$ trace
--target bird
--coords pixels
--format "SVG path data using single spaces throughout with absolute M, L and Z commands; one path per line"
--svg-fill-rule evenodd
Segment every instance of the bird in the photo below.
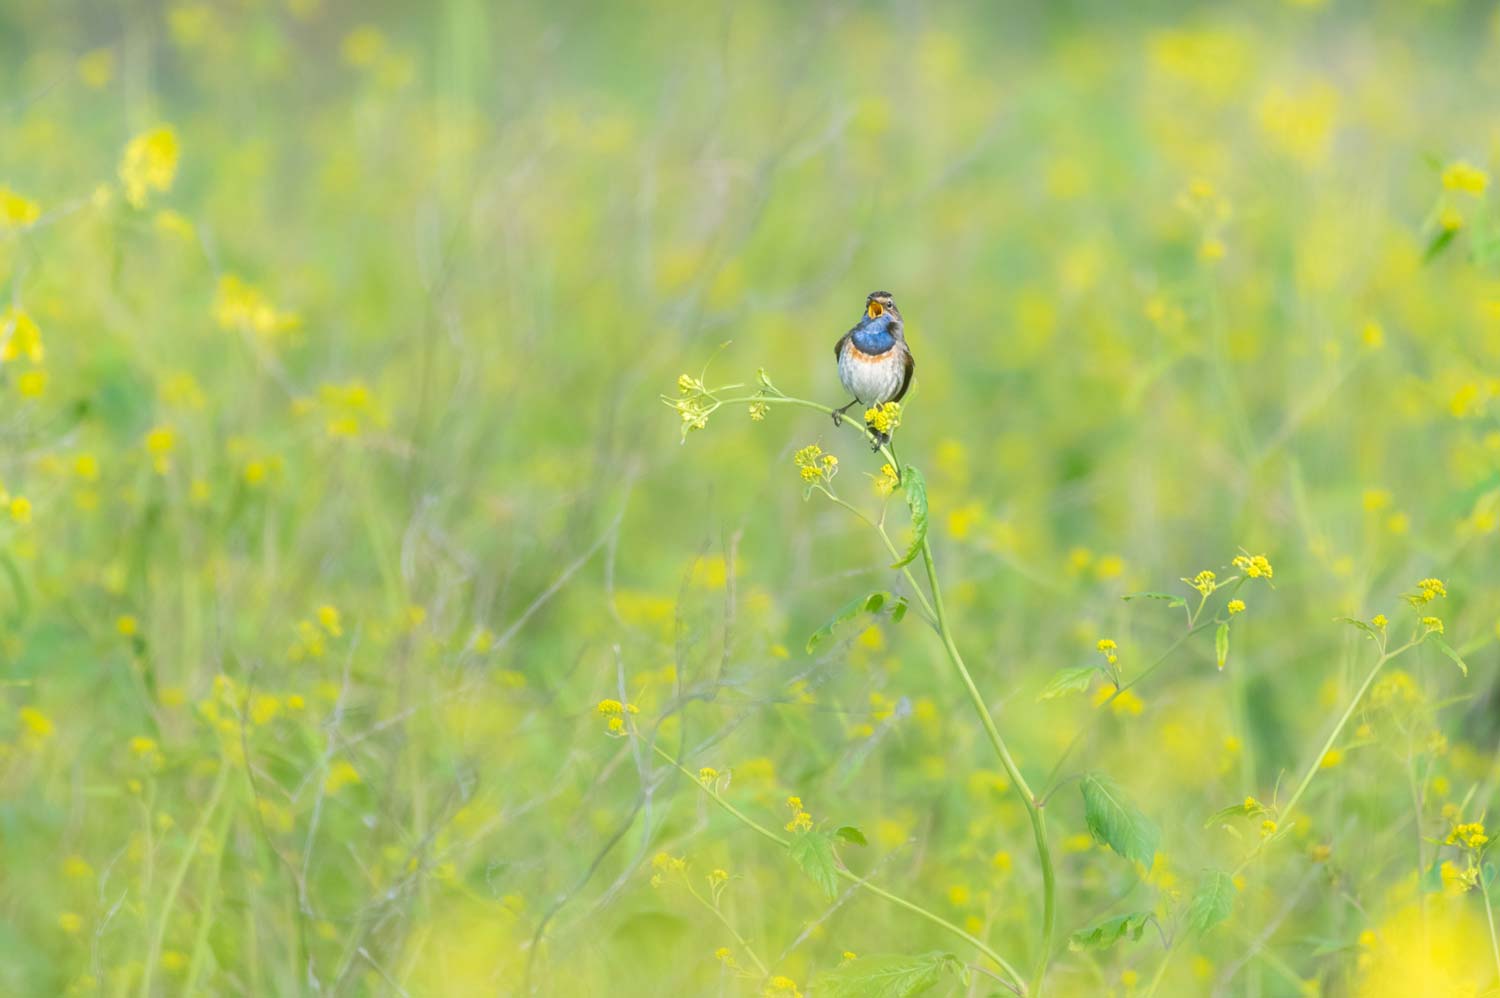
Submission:
M 905 341 L 903 320 L 891 294 L 884 291 L 874 291 L 867 296 L 864 313 L 859 322 L 839 339 L 834 348 L 841 384 L 854 398 L 841 408 L 833 410 L 833 421 L 838 425 L 847 411 L 857 404 L 872 407 L 902 400 L 910 385 L 914 369 L 914 359 Z M 877 449 L 889 442 L 889 434 L 868 426 Z

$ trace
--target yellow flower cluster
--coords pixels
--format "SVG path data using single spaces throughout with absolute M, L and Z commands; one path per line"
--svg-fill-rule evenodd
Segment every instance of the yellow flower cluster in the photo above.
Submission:
M 787 832 L 799 832 L 811 830 L 813 822 L 810 814 L 803 809 L 803 803 L 800 797 L 794 795 L 787 798 L 786 805 L 794 814 L 784 827 Z
M 1421 579 L 1417 584 L 1419 590 L 1418 594 L 1423 602 L 1429 602 L 1434 599 L 1448 596 L 1445 585 L 1441 580 L 1434 578 Z
M 869 408 L 864 413 L 865 422 L 869 427 L 882 434 L 891 434 L 899 427 L 901 418 L 901 404 L 896 402 L 887 402 L 882 405 Z
M 1489 841 L 1484 824 L 1480 822 L 1459 823 L 1452 828 L 1445 840 L 1446 844 L 1453 845 L 1457 844 L 1469 849 L 1480 849 Z
M 267 340 L 273 340 L 300 327 L 301 321 L 299 314 L 278 309 L 263 291 L 233 274 L 226 274 L 219 280 L 214 307 L 215 322 L 223 329 L 247 332 Z
M 1444 633 L 1444 625 L 1441 619 L 1435 616 L 1424 616 L 1419 623 L 1430 632 L 1440 634 Z
M 41 213 L 38 204 L 22 196 L 7 187 L 0 186 L 0 231 L 16 228 L 23 228 L 31 225 L 39 219 Z
M 701 380 L 684 373 L 677 378 L 678 396 L 670 399 L 663 397 L 680 415 L 682 422 L 682 434 L 684 439 L 689 432 L 706 428 L 709 417 L 718 406 L 717 402 Z M 756 416 L 752 410 L 752 420 Z
M 893 493 L 898 486 L 900 481 L 896 471 L 891 464 L 887 463 L 882 466 L 878 476 L 874 476 L 875 489 L 880 496 L 887 496 Z
M 1233 558 L 1233 565 L 1245 573 L 1248 578 L 1260 578 L 1271 579 L 1274 573 L 1273 568 L 1265 555 L 1241 555 Z
M 1233 599 L 1228 602 L 1226 606 L 1228 612 L 1232 615 L 1238 614 L 1244 612 L 1246 606 L 1243 600 L 1237 599 Z
M 762 992 L 763 998 L 802 998 L 802 994 L 793 979 L 781 975 L 777 975 L 770 978 Z
M 626 715 L 635 715 L 639 713 L 639 709 L 636 705 L 613 699 L 602 699 L 596 706 L 596 711 L 598 715 L 606 719 L 606 729 L 608 734 L 615 736 L 623 736 L 626 732 Z
M 794 462 L 803 481 L 809 484 L 829 484 L 838 471 L 838 458 L 830 454 L 824 454 L 818 445 L 812 444 L 799 450 L 794 456 Z
M 1451 163 L 1443 170 L 1441 178 L 1442 184 L 1445 189 L 1478 196 L 1485 193 L 1489 180 L 1487 172 L 1464 160 L 1459 160 Z
M 1096 648 L 1105 658 L 1108 664 L 1112 666 L 1117 664 L 1118 660 L 1117 652 L 1119 647 L 1113 639 L 1102 638 L 1096 642 Z
M 1188 583 L 1203 595 L 1207 596 L 1213 593 L 1217 587 L 1216 573 L 1210 570 L 1202 570 Z
M 125 193 L 126 200 L 135 208 L 143 208 L 150 192 L 164 192 L 170 189 L 176 176 L 179 157 L 178 137 L 171 127 L 163 126 L 136 136 L 126 146 L 118 171 Z

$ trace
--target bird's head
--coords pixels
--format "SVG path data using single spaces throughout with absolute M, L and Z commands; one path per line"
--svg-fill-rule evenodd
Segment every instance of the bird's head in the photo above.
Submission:
M 895 330 L 900 330 L 902 323 L 901 315 L 890 292 L 876 291 L 868 295 L 865 308 L 865 321 L 869 324 L 889 325 Z

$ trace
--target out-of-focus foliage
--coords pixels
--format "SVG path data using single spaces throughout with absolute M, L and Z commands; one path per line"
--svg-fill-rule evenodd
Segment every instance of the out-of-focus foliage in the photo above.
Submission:
M 829 349 L 876 287 L 896 295 L 918 363 L 897 446 L 926 473 L 931 530 L 958 639 L 1028 778 L 1037 785 L 1081 730 L 1060 778 L 1103 772 L 1160 840 L 1130 839 L 1135 866 L 1096 841 L 1073 782 L 1046 801 L 1060 912 L 1049 994 L 1475 995 L 1498 984 L 1478 823 L 1497 798 L 1496 641 L 1500 602 L 1500 230 L 1489 181 L 1500 157 L 1500 25 L 1492 3 L 885 5 L 650 3 L 0 0 L 0 993 L 813 995 L 867 987 L 857 967 L 957 995 L 1000 987 L 955 935 L 835 878 L 833 900 L 783 852 L 715 806 L 699 782 L 775 833 L 854 827 L 836 842 L 843 863 L 986 942 L 1024 969 L 1035 963 L 1041 888 L 1027 820 L 921 615 L 859 611 L 806 651 L 822 622 L 871 590 L 910 595 L 870 530 L 827 502 L 804 503 L 792 454 L 814 441 L 839 459 L 841 495 L 904 524 L 905 505 L 866 448 L 807 410 L 726 408 L 686 441 L 656 398 L 684 370 L 748 384 L 763 366 L 787 393 L 842 404 Z M 1228 578 L 1239 555 L 1265 553 L 1276 574 L 1245 587 L 1221 656 L 1206 631 L 1180 644 L 1181 608 L 1121 595 L 1148 590 L 1191 596 L 1204 568 Z M 1386 668 L 1327 755 L 1318 748 L 1378 656 L 1357 627 L 1380 612 L 1403 634 L 1434 613 L 1468 677 L 1429 641 Z M 1172 651 L 1149 679 L 1123 692 L 1058 670 L 1101 663 L 1126 682 Z M 1294 821 L 1265 818 L 1310 766 L 1315 775 Z M 1414 611 L 1399 596 L 1434 576 L 1450 594 Z M 1264 855 L 1222 880 L 1266 836 Z

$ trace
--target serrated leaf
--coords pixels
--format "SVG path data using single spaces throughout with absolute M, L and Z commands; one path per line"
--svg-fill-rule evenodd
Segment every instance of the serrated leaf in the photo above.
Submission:
M 1204 827 L 1209 828 L 1236 817 L 1253 817 L 1266 812 L 1266 808 L 1258 802 L 1252 805 L 1242 803 L 1223 808 L 1213 813 L 1205 822 Z
M 1148 599 L 1166 601 L 1170 607 L 1186 606 L 1186 600 L 1181 596 L 1173 594 L 1160 592 L 1138 592 L 1125 595 L 1121 598 L 1126 601 L 1137 599 Z
M 1058 670 L 1038 696 L 1038 700 L 1049 700 L 1072 693 L 1086 691 L 1098 670 L 1094 665 L 1079 667 Z
M 963 968 L 962 962 L 951 953 L 935 951 L 915 956 L 879 955 L 858 958 L 820 976 L 816 981 L 815 994 L 820 998 L 911 998 L 932 988 L 948 973 L 959 974 Z
M 1229 622 L 1220 622 L 1215 633 L 1215 647 L 1218 669 L 1223 670 L 1226 664 L 1229 651 Z
M 854 826 L 845 825 L 836 829 L 835 836 L 856 845 L 863 846 L 867 846 L 868 842 L 861 830 Z
M 1069 949 L 1075 951 L 1106 949 L 1122 939 L 1127 938 L 1133 941 L 1139 940 L 1151 916 L 1150 911 L 1138 911 L 1105 919 L 1089 927 L 1070 934 L 1068 942 Z
M 1457 235 L 1458 229 L 1442 228 L 1429 243 L 1421 259 L 1424 264 L 1429 263 L 1451 244 Z
M 1356 627 L 1364 632 L 1370 637 L 1378 640 L 1379 632 L 1374 626 L 1365 621 L 1350 617 L 1344 616 L 1334 618 L 1336 622 L 1341 622 L 1349 624 Z
M 1188 924 L 1199 933 L 1205 932 L 1227 919 L 1232 910 L 1236 889 L 1232 877 L 1223 871 L 1206 870 L 1188 906 Z
M 1103 774 L 1091 773 L 1083 777 L 1081 784 L 1086 823 L 1095 840 L 1107 846 L 1124 858 L 1142 863 L 1147 869 L 1151 868 L 1160 837 L 1159 829 L 1142 813 L 1126 800 L 1123 793 L 1115 783 Z
M 807 830 L 796 835 L 788 844 L 789 852 L 795 862 L 814 880 L 829 899 L 836 897 L 838 881 L 837 865 L 831 837 L 825 833 L 814 830 Z
M 818 645 L 832 637 L 838 628 L 865 613 L 877 613 L 892 597 L 889 592 L 876 591 L 852 601 L 840 608 L 831 618 L 809 637 L 806 646 L 807 653 L 812 654 Z
M 903 490 L 906 496 L 913 532 L 913 540 L 906 554 L 891 567 L 901 568 L 915 560 L 922 548 L 928 532 L 929 510 L 924 478 L 919 470 L 911 466 L 907 466 L 902 471 Z
M 1468 674 L 1468 667 L 1458 652 L 1449 645 L 1440 637 L 1433 635 L 1429 638 L 1443 654 L 1450 658 L 1459 668 L 1466 678 Z

